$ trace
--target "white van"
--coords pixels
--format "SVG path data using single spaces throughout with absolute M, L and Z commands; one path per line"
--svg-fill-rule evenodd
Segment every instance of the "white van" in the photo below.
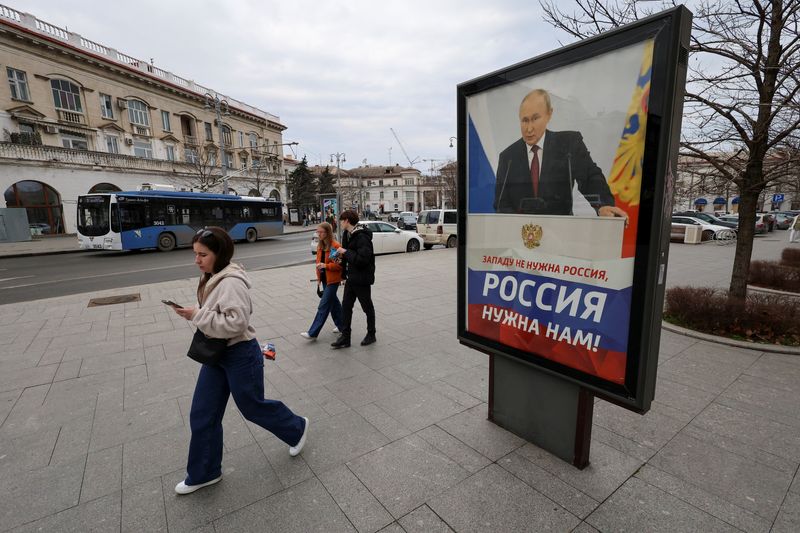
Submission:
M 436 209 L 432 210 L 421 211 L 417 220 L 417 226 L 416 231 L 423 239 L 425 249 L 431 249 L 435 244 L 440 244 L 450 248 L 456 247 L 458 243 L 457 232 L 457 210 L 453 209 Z

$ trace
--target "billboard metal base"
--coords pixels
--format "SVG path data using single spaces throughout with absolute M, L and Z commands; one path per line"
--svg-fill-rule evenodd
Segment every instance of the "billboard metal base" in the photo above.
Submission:
M 489 398 L 489 420 L 581 469 L 589 465 L 589 457 L 594 397 L 587 389 L 541 371 L 516 359 L 499 355 L 490 355 Z

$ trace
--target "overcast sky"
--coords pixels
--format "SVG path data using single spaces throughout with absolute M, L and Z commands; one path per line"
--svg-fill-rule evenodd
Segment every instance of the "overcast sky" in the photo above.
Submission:
M 285 127 L 284 142 L 297 141 L 296 156 L 307 155 L 310 164 L 327 164 L 332 153 L 346 153 L 345 169 L 361 165 L 365 158 L 369 164 L 409 163 L 389 129 L 395 129 L 411 159 L 419 158 L 421 171 L 430 168 L 431 160 L 455 159 L 455 148 L 449 148 L 449 138 L 456 135 L 456 84 L 557 48 L 566 37 L 543 22 L 538 2 L 527 0 L 461 0 L 345 1 L 169 0 L 144 0 L 125 4 L 107 0 L 68 2 L 61 0 L 2 0 L 7 5 L 142 60 L 153 58 L 156 66 L 279 116 Z

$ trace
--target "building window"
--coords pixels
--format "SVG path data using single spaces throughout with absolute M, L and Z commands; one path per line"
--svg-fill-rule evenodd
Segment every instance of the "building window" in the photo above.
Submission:
M 381 180 L 383 179 L 379 180 L 378 184 L 381 188 L 383 185 L 383 180 Z
M 393 197 L 394 199 L 398 199 L 398 191 L 393 191 Z
M 247 156 L 243 154 L 241 154 L 240 157 L 241 164 L 241 168 L 246 170 L 248 168 L 247 165 Z
M 206 140 L 209 141 L 213 141 L 212 125 L 208 122 L 204 122 Z
M 88 143 L 86 137 L 76 134 L 62 134 L 61 141 L 62 139 L 62 146 L 65 148 L 77 150 L 88 150 Z
M 384 193 L 382 190 L 379 194 L 379 199 L 382 200 L 384 199 Z
M 413 186 L 413 178 L 406 178 L 404 182 L 406 186 Z
M 80 97 L 80 91 L 78 86 L 71 82 L 64 80 L 55 79 L 51 81 L 51 85 L 55 107 L 59 109 L 80 113 L 83 113 Z
M 393 186 L 398 186 L 398 181 L 397 179 L 393 179 Z
M 170 116 L 168 111 L 161 111 L 162 125 L 163 130 L 169 132 L 171 131 L 170 120 Z
M 244 147 L 244 133 L 241 131 L 238 132 L 239 144 L 239 148 Z
M 134 153 L 135 157 L 147 158 L 152 159 L 153 157 L 152 145 L 149 141 L 135 140 L 133 145 Z
M 230 127 L 223 125 L 222 130 L 223 142 L 225 146 L 231 146 L 232 142 L 232 138 L 231 131 Z
M 365 194 L 365 201 L 370 201 L 370 193 L 371 192 L 367 191 L 363 194 Z
M 106 94 L 100 93 L 100 97 L 101 115 L 103 118 L 112 119 L 114 118 L 113 103 L 112 97 Z
M 108 153 L 119 154 L 118 138 L 115 136 L 106 135 L 106 145 Z
M 414 192 L 412 191 L 406 191 L 405 196 L 405 200 L 411 202 L 409 201 L 414 201 Z
M 7 67 L 8 78 L 11 92 L 11 96 L 13 99 L 29 101 L 29 94 L 26 74 L 25 72 Z
M 129 119 L 132 124 L 147 127 L 149 127 L 149 108 L 145 103 L 138 100 L 127 100 Z
M 193 148 L 185 148 L 184 153 L 185 151 L 185 158 L 186 162 L 193 164 L 197 164 L 199 161 L 198 152 Z
M 261 159 L 259 158 L 253 157 L 252 160 L 252 168 L 257 169 L 261 167 Z
M 253 149 L 257 149 L 258 145 L 258 138 L 256 134 L 252 133 L 249 134 L 249 139 L 250 147 Z
M 167 160 L 171 161 L 175 161 L 175 155 L 174 146 L 172 145 L 166 145 L 166 156 Z

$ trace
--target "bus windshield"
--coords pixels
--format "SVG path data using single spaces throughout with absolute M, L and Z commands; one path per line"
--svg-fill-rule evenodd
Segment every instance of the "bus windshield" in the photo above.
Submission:
M 110 197 L 107 195 L 80 196 L 78 200 L 78 215 L 77 226 L 80 234 L 88 236 L 99 236 L 106 235 L 110 230 L 109 209 Z

